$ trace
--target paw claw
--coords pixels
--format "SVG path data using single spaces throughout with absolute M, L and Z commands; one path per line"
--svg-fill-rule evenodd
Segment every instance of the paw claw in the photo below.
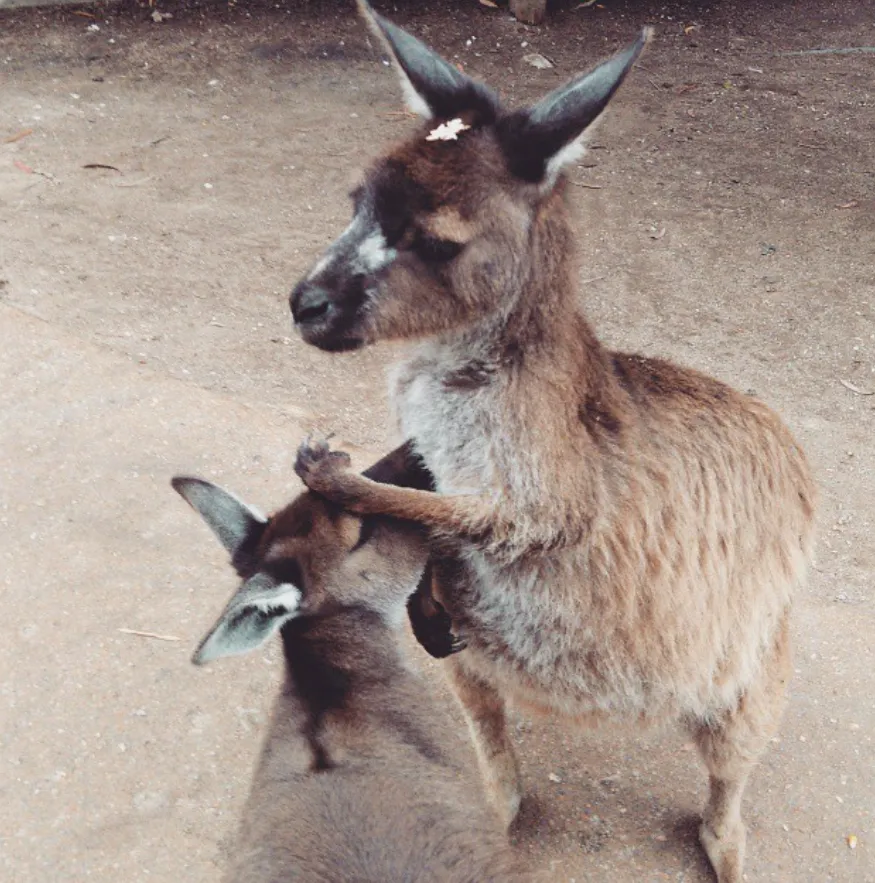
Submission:
M 344 451 L 331 451 L 327 438 L 314 438 L 310 433 L 298 448 L 294 468 L 297 475 L 307 487 L 317 491 L 324 487 L 330 486 L 332 476 L 338 472 L 348 469 L 351 464 L 351 457 Z

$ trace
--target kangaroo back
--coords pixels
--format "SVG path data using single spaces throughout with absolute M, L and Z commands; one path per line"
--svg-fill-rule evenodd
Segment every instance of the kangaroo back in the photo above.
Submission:
M 421 529 L 389 518 L 361 519 L 308 492 L 268 519 L 220 488 L 198 479 L 176 478 L 173 486 L 202 516 L 229 552 L 242 583 L 193 656 L 196 664 L 254 649 L 279 630 L 284 653 L 285 681 L 275 702 L 225 883 L 267 883 L 271 881 L 433 881 L 437 883 L 470 883 L 531 880 L 500 831 L 497 818 L 486 802 L 457 727 L 429 694 L 426 683 L 406 664 L 398 643 L 407 601 L 422 571 L 427 553 Z
M 327 351 L 347 350 L 394 338 L 411 342 L 394 372 L 393 399 L 401 432 L 432 472 L 437 493 L 386 487 L 342 468 L 326 446 L 301 449 L 296 469 L 308 487 L 356 512 L 407 518 L 429 527 L 439 543 L 435 589 L 467 651 L 451 660 L 458 694 L 467 710 L 486 776 L 508 821 L 518 810 L 522 787 L 502 711 L 506 700 L 583 720 L 609 715 L 635 723 L 676 718 L 691 728 L 712 778 L 700 836 L 720 883 L 741 883 L 745 841 L 739 803 L 752 767 L 778 726 L 790 664 L 788 615 L 811 556 L 816 490 L 804 455 L 780 420 L 764 404 L 696 371 L 642 355 L 612 351 L 598 340 L 579 298 L 565 173 L 643 49 L 648 35 L 526 108 L 507 109 L 492 89 L 468 76 L 359 1 L 367 20 L 394 63 L 411 106 L 424 120 L 411 136 L 371 164 L 355 194 L 353 220 L 290 294 L 292 314 L 304 340 Z

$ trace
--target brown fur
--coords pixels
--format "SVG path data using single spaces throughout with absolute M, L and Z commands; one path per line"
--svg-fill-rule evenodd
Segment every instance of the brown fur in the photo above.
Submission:
M 247 579 L 262 572 L 299 575 L 302 615 L 281 627 L 286 668 L 284 685 L 274 704 L 230 866 L 224 878 L 229 883 L 266 883 L 292 880 L 337 883 L 428 881 L 435 883 L 477 883 L 534 880 L 511 850 L 467 763 L 458 732 L 440 712 L 417 674 L 410 670 L 399 647 L 398 628 L 404 616 L 404 605 L 425 563 L 426 549 L 419 528 L 390 519 L 381 519 L 361 546 L 362 520 L 307 492 L 267 521 L 254 550 L 239 569 Z
M 804 455 L 778 417 L 764 404 L 696 371 L 640 355 L 612 352 L 600 343 L 579 306 L 564 183 L 524 181 L 510 170 L 525 167 L 525 141 L 508 139 L 509 119 L 498 109 L 453 142 L 427 142 L 421 131 L 376 164 L 365 180 L 379 206 L 387 168 L 425 194 L 420 214 L 459 214 L 470 236 L 456 259 L 437 264 L 404 247 L 369 280 L 369 305 L 345 331 L 361 342 L 405 338 L 415 342 L 394 373 L 394 400 L 402 430 L 434 475 L 438 493 L 379 485 L 348 471 L 323 448 L 302 448 L 297 469 L 308 486 L 354 511 L 403 517 L 430 527 L 436 546 L 435 589 L 469 648 L 450 662 L 452 677 L 474 734 L 486 779 L 508 822 L 516 815 L 522 790 L 504 719 L 505 701 L 538 707 L 580 722 L 615 717 L 637 725 L 676 718 L 693 731 L 712 780 L 700 836 L 721 883 L 740 883 L 745 843 L 739 807 L 745 780 L 778 725 L 789 668 L 788 615 L 810 557 L 816 492 Z

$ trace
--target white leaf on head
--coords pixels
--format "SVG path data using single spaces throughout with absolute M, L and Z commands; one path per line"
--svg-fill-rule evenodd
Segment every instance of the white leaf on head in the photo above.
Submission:
M 445 123 L 441 124 L 430 132 L 426 137 L 425 141 L 451 141 L 458 140 L 458 135 L 463 131 L 468 130 L 472 127 L 466 124 L 459 118 L 455 118 Z

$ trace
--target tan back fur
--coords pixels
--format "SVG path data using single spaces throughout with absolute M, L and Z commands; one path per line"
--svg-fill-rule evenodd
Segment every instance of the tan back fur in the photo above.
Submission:
M 520 804 L 518 774 L 502 721 L 507 699 L 583 720 L 609 716 L 633 722 L 679 719 L 695 733 L 713 781 L 701 836 L 721 883 L 740 882 L 744 839 L 738 808 L 746 775 L 778 724 L 790 662 L 787 617 L 811 556 L 816 491 L 805 456 L 777 415 L 762 403 L 696 371 L 655 358 L 611 351 L 600 342 L 581 309 L 563 170 L 641 50 L 641 41 L 528 109 L 507 112 L 487 87 L 469 80 L 409 35 L 365 10 L 394 58 L 403 83 L 417 91 L 426 119 L 421 129 L 372 165 L 356 198 L 356 221 L 293 292 L 292 309 L 305 340 L 333 351 L 398 337 L 412 342 L 394 370 L 392 392 L 401 431 L 433 474 L 437 493 L 385 487 L 347 471 L 322 448 L 302 449 L 298 471 L 308 486 L 355 511 L 407 518 L 430 527 L 435 552 L 436 590 L 469 646 L 451 666 L 481 751 L 486 775 L 509 819 Z M 459 134 L 453 140 L 435 136 L 448 121 Z

